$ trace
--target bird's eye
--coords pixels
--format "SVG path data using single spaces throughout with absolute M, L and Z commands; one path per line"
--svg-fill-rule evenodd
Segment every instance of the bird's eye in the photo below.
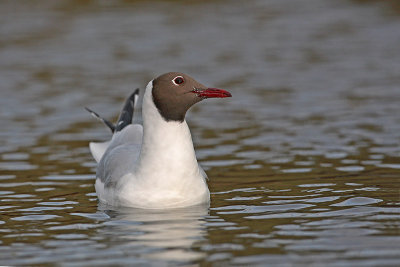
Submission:
M 173 83 L 176 85 L 179 85 L 184 83 L 184 78 L 182 76 L 178 76 L 173 79 Z

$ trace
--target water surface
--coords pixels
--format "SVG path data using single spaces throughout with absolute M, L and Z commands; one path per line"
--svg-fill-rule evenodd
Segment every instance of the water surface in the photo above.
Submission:
M 101 1 L 3 1 L 0 5 L 0 113 L 0 265 L 40 264 L 85 266 L 102 265 L 174 265 L 369 266 L 398 266 L 400 259 L 400 18 L 397 1 L 293 1 L 221 1 L 191 1 L 188 5 L 178 1 L 121 1 L 112 3 Z M 234 98 L 207 100 L 195 106 L 188 115 L 198 159 L 210 177 L 211 206 L 161 211 L 133 209 L 116 209 L 98 204 L 93 185 L 96 165 L 88 150 L 88 141 L 110 138 L 106 128 L 91 118 L 82 107 L 89 106 L 108 118 L 116 118 L 123 99 L 138 87 L 142 89 L 151 78 L 167 71 L 182 71 L 193 76 L 204 84 L 229 90 Z

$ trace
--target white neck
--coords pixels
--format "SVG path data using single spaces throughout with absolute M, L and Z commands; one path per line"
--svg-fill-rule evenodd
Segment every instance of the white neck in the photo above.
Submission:
M 181 122 L 175 121 L 166 121 L 160 114 L 154 103 L 152 95 L 152 81 L 147 85 L 143 101 L 142 111 L 143 121 L 143 142 L 138 165 L 136 170 L 139 174 L 139 177 L 143 177 L 149 181 L 152 180 L 162 184 L 166 183 L 168 184 L 176 182 L 185 184 L 191 182 L 193 178 L 199 177 L 200 172 L 195 153 L 189 128 L 186 121 Z

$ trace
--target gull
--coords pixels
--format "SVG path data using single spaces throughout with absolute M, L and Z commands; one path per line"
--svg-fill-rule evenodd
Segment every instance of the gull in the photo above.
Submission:
M 139 93 L 138 89 L 127 99 L 116 124 L 106 120 L 90 109 L 86 108 L 94 116 L 99 119 L 110 128 L 113 133 L 111 140 L 104 142 L 90 142 L 89 147 L 94 158 L 98 164 L 96 174 L 95 189 L 100 202 L 115 206 L 120 206 L 151 209 L 177 208 L 210 203 L 210 193 L 206 182 L 207 176 L 197 161 L 190 131 L 185 119 L 186 113 L 191 106 L 207 98 L 220 98 L 231 97 L 230 93 L 221 89 L 207 87 L 185 74 L 177 72 L 168 72 L 150 81 L 147 85 L 143 96 L 142 111 L 143 125 L 132 123 L 134 108 L 137 102 Z

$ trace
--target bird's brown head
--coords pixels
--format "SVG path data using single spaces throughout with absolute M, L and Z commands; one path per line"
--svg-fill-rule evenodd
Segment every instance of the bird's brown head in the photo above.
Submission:
M 153 80 L 153 87 L 152 92 L 153 100 L 162 117 L 167 121 L 178 121 L 183 122 L 187 111 L 191 106 L 200 101 L 207 98 L 220 98 L 231 97 L 230 93 L 224 90 L 215 88 L 209 88 L 196 81 L 191 77 L 185 74 L 177 72 L 170 72 L 160 76 Z

